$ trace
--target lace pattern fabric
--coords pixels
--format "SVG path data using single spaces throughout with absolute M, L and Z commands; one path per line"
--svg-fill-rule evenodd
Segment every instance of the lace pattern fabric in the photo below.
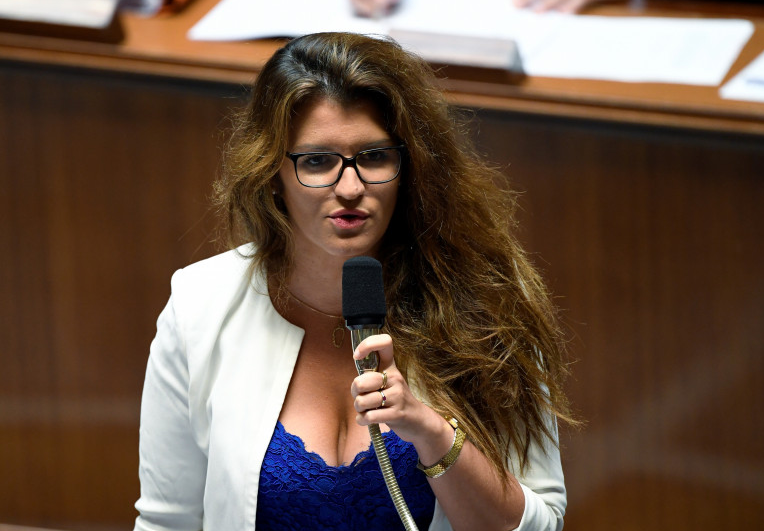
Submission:
M 291 531 L 303 529 L 341 531 L 346 530 L 385 531 L 404 529 L 385 485 L 373 447 L 358 454 L 350 464 L 336 467 L 329 466 L 318 454 L 307 451 L 301 438 L 291 434 L 278 422 L 263 462 L 258 493 L 256 527 L 258 531 Z M 426 530 L 432 520 L 435 498 L 424 474 L 416 468 L 417 455 L 413 445 L 402 440 L 390 430 L 382 435 L 400 488 L 419 529 Z

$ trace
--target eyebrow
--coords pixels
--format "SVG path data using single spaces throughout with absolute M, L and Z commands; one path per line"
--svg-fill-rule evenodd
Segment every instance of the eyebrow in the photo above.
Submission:
M 314 152 L 323 152 L 340 153 L 340 151 L 334 149 L 328 148 L 323 144 L 299 144 L 289 151 L 293 153 Z M 393 147 L 397 143 L 391 138 L 386 138 L 362 144 L 360 148 L 355 151 L 355 153 L 369 149 L 373 149 L 379 147 Z

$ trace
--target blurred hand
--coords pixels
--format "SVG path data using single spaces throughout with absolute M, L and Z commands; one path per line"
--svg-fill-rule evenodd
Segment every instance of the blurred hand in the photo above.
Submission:
M 390 14 L 395 7 L 400 3 L 400 0 L 350 0 L 356 13 L 361 16 L 376 18 Z
M 526 8 L 538 12 L 555 11 L 563 13 L 576 13 L 589 6 L 602 1 L 603 0 L 513 0 L 515 6 L 519 8 Z

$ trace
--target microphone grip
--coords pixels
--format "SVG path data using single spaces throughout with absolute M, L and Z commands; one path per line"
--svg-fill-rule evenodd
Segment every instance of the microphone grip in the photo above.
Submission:
M 355 360 L 355 364 L 359 375 L 371 371 L 377 371 L 379 364 L 379 356 L 376 351 L 372 351 L 368 356 L 360 360 Z M 381 328 L 353 328 L 350 329 L 353 352 L 363 340 L 373 335 L 377 335 L 381 333 Z
M 385 483 L 394 505 L 403 524 L 405 531 L 419 531 L 416 523 L 407 505 L 398 485 L 380 429 L 378 424 L 370 424 L 368 427 L 371 439 Z M 363 340 L 373 335 L 381 334 L 381 329 L 377 327 L 366 327 L 350 327 L 352 347 L 354 351 Z M 377 371 L 379 366 L 379 354 L 373 350 L 368 356 L 360 360 L 354 360 L 359 375 L 369 371 Z

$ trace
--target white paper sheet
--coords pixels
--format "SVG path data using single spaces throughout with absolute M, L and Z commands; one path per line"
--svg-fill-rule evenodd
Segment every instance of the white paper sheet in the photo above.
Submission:
M 762 53 L 721 88 L 719 92 L 722 98 L 729 99 L 764 102 L 764 53 Z
M 0 18 L 30 22 L 35 22 L 92 28 L 107 28 L 113 19 L 118 5 L 118 0 L 26 0 L 22 3 L 18 0 L 0 0 Z
M 351 31 L 361 33 L 376 33 L 385 34 L 387 30 L 387 19 L 373 20 L 354 16 L 349 0 L 222 0 L 189 31 L 189 38 L 193 40 L 243 40 L 274 37 L 292 37 L 320 31 Z
M 319 31 L 349 31 L 371 34 L 387 34 L 394 29 L 479 37 L 511 39 L 517 43 L 525 72 L 533 76 L 598 79 L 633 82 L 659 82 L 716 86 L 721 82 L 742 48 L 753 33 L 753 23 L 745 20 L 688 19 L 639 17 L 610 17 L 563 15 L 553 13 L 539 14 L 517 9 L 507 0 L 403 0 L 398 10 L 391 16 L 376 20 L 354 16 L 349 0 L 222 0 L 189 33 L 189 38 L 199 40 L 240 40 L 282 36 L 291 37 Z
M 630 82 L 666 82 L 699 85 L 719 85 L 753 31 L 753 24 L 744 20 L 726 20 L 625 17 L 614 20 L 610 17 L 584 16 L 572 17 L 568 16 L 557 28 L 543 49 L 523 59 L 527 70 L 538 76 L 599 78 Z

